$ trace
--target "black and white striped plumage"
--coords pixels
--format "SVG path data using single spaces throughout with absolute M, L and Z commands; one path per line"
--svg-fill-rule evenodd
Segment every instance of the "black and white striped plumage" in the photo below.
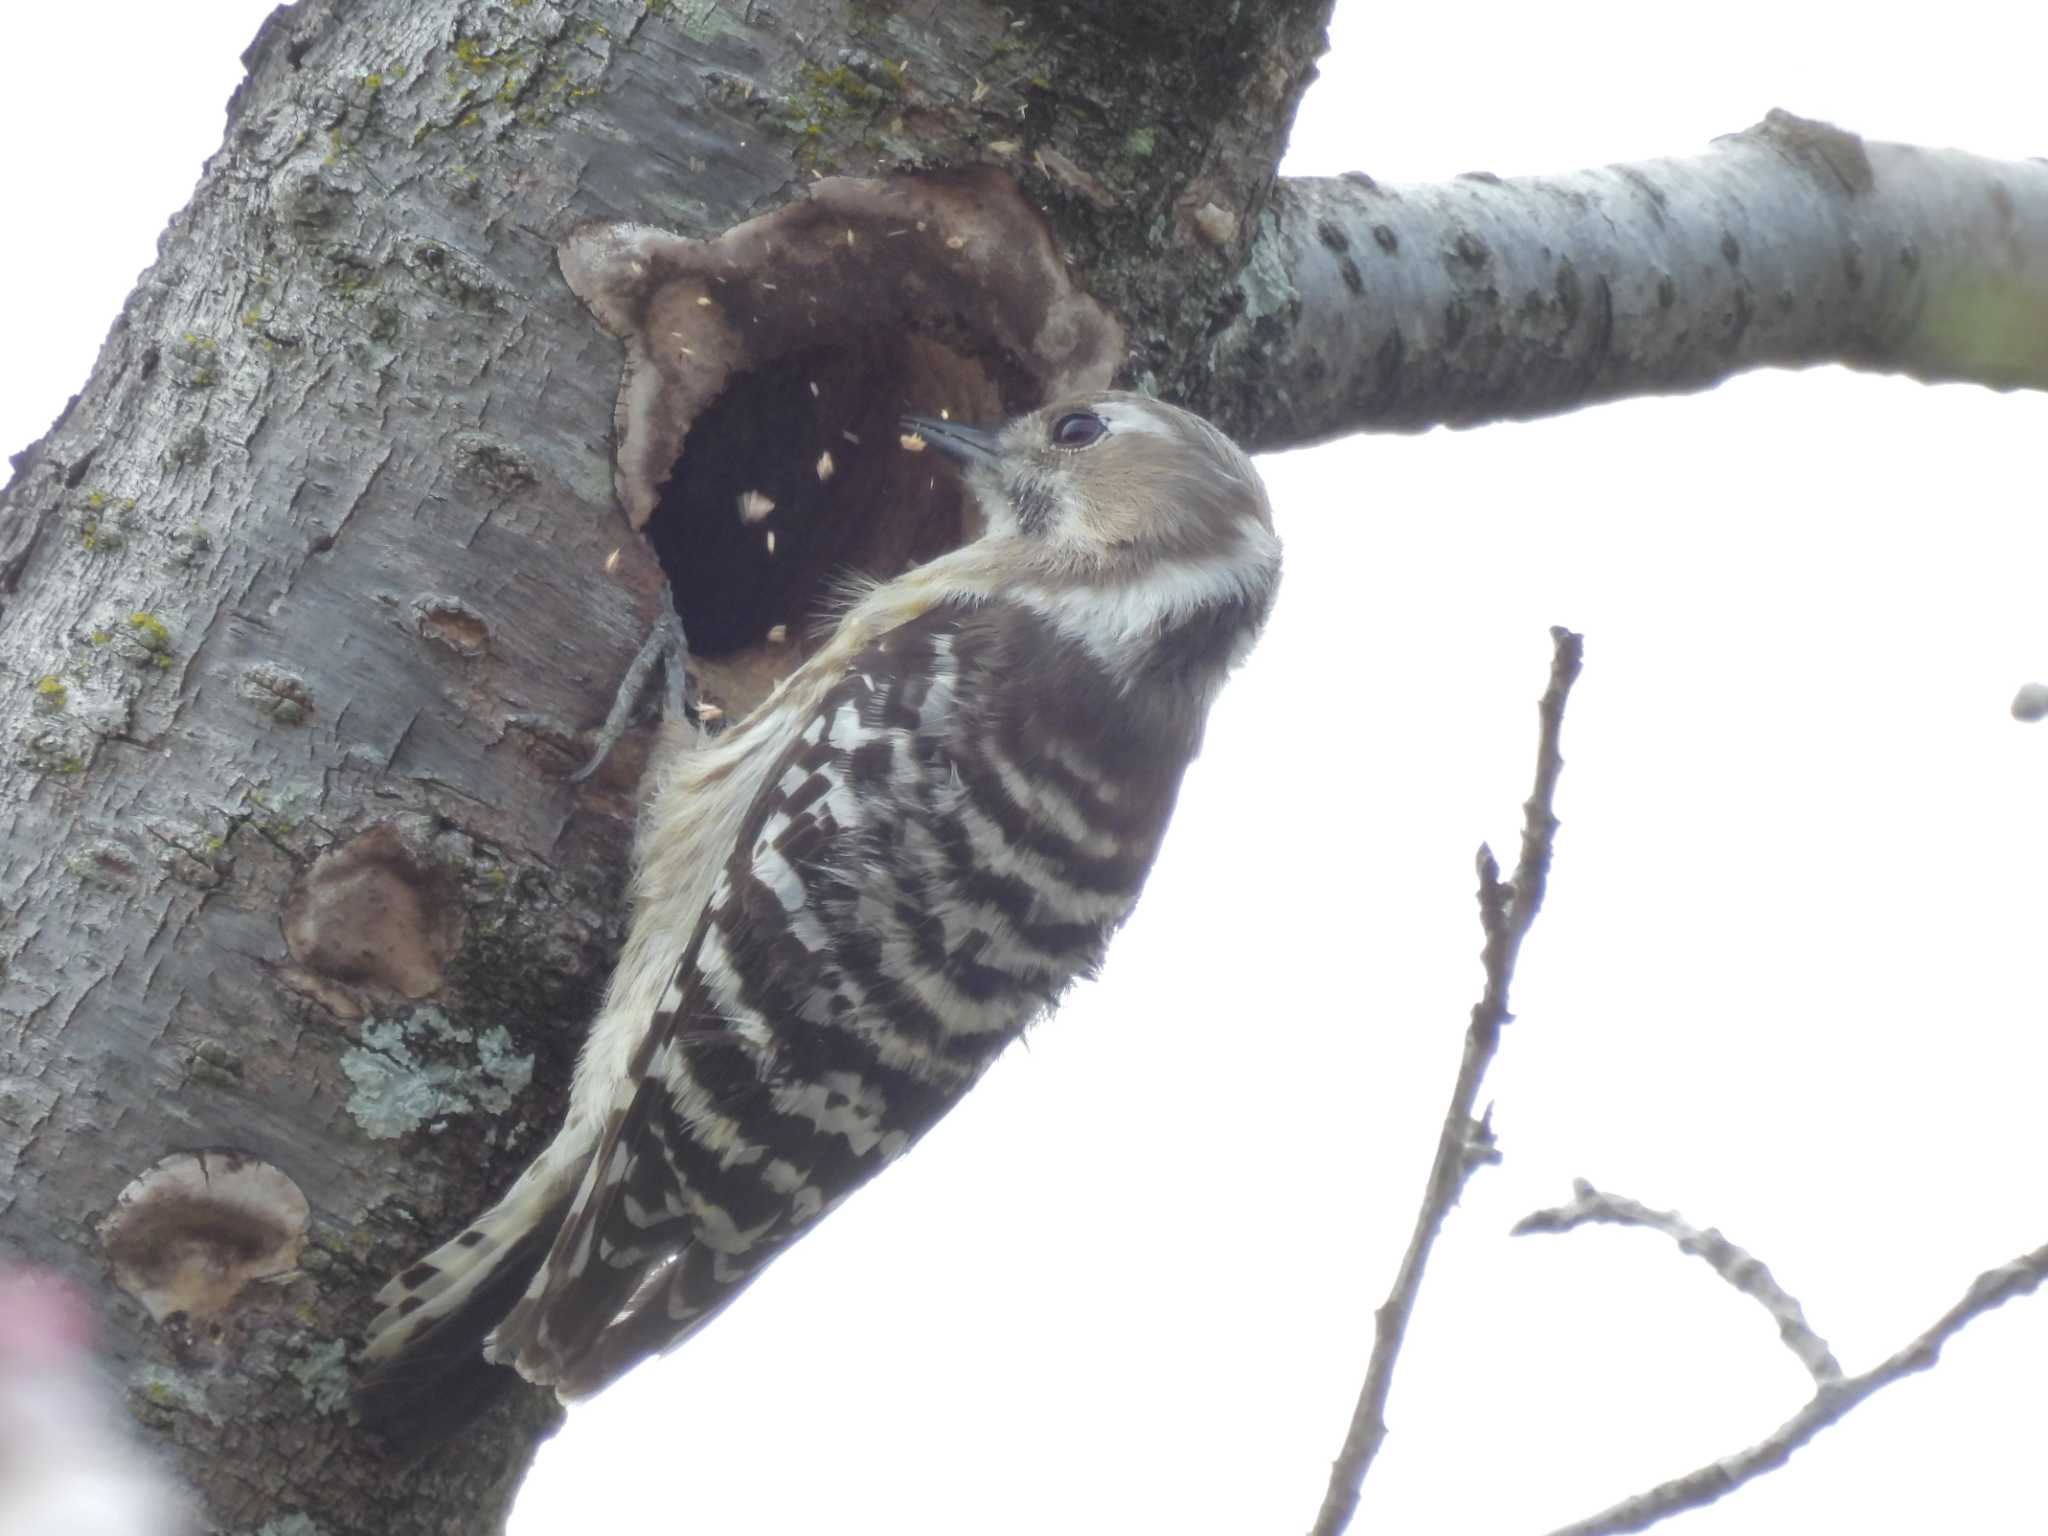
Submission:
M 961 460 L 988 527 L 976 542 L 865 593 L 829 641 L 744 722 L 712 744 L 673 724 L 641 833 L 633 930 L 578 1071 L 568 1124 L 501 1202 L 457 1238 L 386 1285 L 371 1333 L 368 1401 L 439 1389 L 443 1376 L 476 1366 L 476 1348 L 569 1396 L 585 1395 L 692 1332 L 805 1228 L 907 1148 L 1075 978 L 1092 972 L 1138 897 L 1217 688 L 1254 639 L 1278 584 L 1279 550 L 1263 491 L 1246 456 L 1200 419 L 1135 395 L 1109 394 L 1040 411 L 994 434 L 923 421 L 931 445 Z

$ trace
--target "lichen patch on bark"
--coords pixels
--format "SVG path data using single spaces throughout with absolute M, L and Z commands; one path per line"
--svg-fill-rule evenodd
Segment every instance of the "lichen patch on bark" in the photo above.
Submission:
M 402 1019 L 373 1019 L 359 1031 L 360 1043 L 344 1052 L 340 1063 L 353 1088 L 348 1107 L 351 1116 L 372 1139 L 392 1139 L 425 1127 L 437 1131 L 446 1115 L 470 1112 L 502 1117 L 532 1080 L 535 1056 L 515 1051 L 509 1032 L 500 1024 L 480 1034 L 454 1025 L 439 1009 L 425 1007 Z M 452 1054 L 464 1060 L 434 1060 L 431 1056 Z

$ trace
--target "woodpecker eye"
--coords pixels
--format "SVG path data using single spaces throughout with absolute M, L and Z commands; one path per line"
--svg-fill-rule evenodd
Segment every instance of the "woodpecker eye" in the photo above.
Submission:
M 1071 449 L 1083 448 L 1099 440 L 1107 432 L 1106 424 L 1092 412 L 1082 411 L 1063 415 L 1052 426 L 1051 441 L 1054 446 Z

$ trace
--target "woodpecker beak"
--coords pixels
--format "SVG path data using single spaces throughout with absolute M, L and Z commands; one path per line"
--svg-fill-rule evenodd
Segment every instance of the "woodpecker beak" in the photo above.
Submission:
M 993 463 L 998 457 L 997 432 L 950 421 L 905 414 L 900 419 L 901 429 L 918 434 L 936 450 L 964 464 Z

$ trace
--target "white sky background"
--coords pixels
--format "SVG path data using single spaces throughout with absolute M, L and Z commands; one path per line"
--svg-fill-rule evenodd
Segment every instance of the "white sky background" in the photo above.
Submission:
M 1751 1442 L 1803 1402 L 1808 1384 L 1761 1311 L 1656 1235 L 1612 1230 L 1509 1240 L 1520 1214 L 1565 1199 L 1575 1174 L 1721 1229 L 1770 1264 L 1852 1372 L 1903 1344 L 1992 1266 L 2048 1238 L 2042 1183 L 2048 735 L 2006 715 L 2016 685 L 2048 674 L 2042 474 L 2048 400 L 1829 373 L 1752 376 L 1702 398 L 1626 403 L 1534 425 L 1370 439 L 1264 461 L 1290 563 L 1272 630 L 1219 709 L 1149 895 L 1108 966 L 911 1156 L 778 1263 L 707 1335 L 581 1412 L 544 1452 L 512 1524 L 515 1536 L 611 1527 L 703 1532 L 1273 1532 L 1306 1528 L 1354 1399 L 1378 1303 L 1406 1239 L 1479 978 L 1471 853 L 1483 836 L 1512 859 L 1554 622 L 1586 633 L 1586 670 L 1567 719 L 1558 864 L 1489 1091 L 1506 1165 L 1479 1173 L 1437 1252 L 1360 1525 L 1402 1532 L 1537 1532 Z M 2036 8 L 1960 0 L 1937 9 L 1720 3 L 1703 13 L 1633 4 L 1402 6 L 1351 3 L 1304 109 L 1287 170 L 1415 181 L 1694 153 L 1777 105 L 1877 136 L 2019 157 L 2048 152 L 2040 80 L 2048 18 Z M 103 2 L 90 10 L 88 75 L 74 21 L 10 6 L 0 36 L 15 65 L 0 101 L 0 290 L 11 362 L 0 379 L 0 445 L 25 446 L 83 381 L 104 330 L 219 137 L 221 110 L 264 4 Z M 1975 1324 L 1932 1374 L 1885 1392 L 1785 1470 L 1687 1522 L 1693 1533 L 2008 1528 L 2038 1518 L 2048 1297 Z

